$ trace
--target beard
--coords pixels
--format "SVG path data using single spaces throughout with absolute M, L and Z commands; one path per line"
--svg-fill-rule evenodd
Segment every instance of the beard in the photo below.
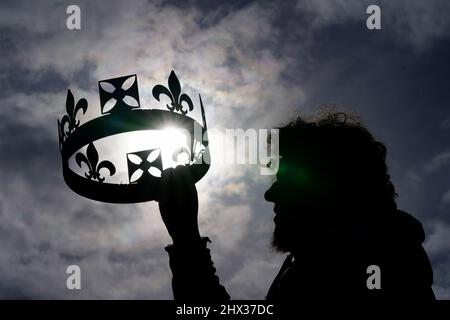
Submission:
M 281 253 L 287 253 L 293 251 L 293 249 L 295 245 L 295 240 L 292 235 L 291 230 L 288 228 L 283 227 L 280 225 L 275 224 L 274 232 L 273 233 L 271 245 L 274 250 Z

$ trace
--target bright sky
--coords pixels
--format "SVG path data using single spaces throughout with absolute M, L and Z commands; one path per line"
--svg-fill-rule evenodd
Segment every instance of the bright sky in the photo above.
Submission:
M 320 105 L 330 103 L 358 112 L 374 135 L 388 146 L 390 172 L 399 194 L 398 206 L 422 220 L 427 234 L 426 247 L 434 268 L 436 296 L 450 299 L 450 111 L 449 107 L 450 6 L 448 1 L 378 1 L 382 11 L 382 30 L 371 31 L 366 28 L 366 8 L 372 1 L 202 1 L 130 1 L 76 1 L 82 10 L 82 30 L 66 30 L 66 9 L 71 1 L 3 1 L 0 5 L 0 80 L 2 107 L 0 111 L 0 176 L 3 183 L 0 188 L 0 298 L 124 298 L 167 299 L 172 297 L 168 259 L 163 247 L 170 243 L 155 203 L 116 205 L 95 202 L 76 195 L 65 184 L 62 177 L 56 122 L 64 113 L 67 88 L 71 89 L 77 99 L 86 98 L 89 102 L 87 119 L 99 111 L 98 80 L 132 74 L 138 75 L 141 106 L 155 102 L 151 93 L 153 85 L 167 82 L 168 73 L 174 68 L 185 90 L 191 97 L 201 92 L 209 128 L 220 132 L 228 128 L 270 128 L 286 122 L 300 112 L 310 114 Z M 215 163 L 213 154 L 211 170 L 198 184 L 201 233 L 211 238 L 212 254 L 222 282 L 234 299 L 263 298 L 284 257 L 269 249 L 273 219 L 272 205 L 263 201 L 263 193 L 272 181 L 270 177 L 260 175 L 257 166 L 233 166 Z M 75 263 L 82 268 L 83 290 L 76 292 L 65 289 L 65 267 Z M 211 137 L 211 148 L 220 148 L 219 140 Z

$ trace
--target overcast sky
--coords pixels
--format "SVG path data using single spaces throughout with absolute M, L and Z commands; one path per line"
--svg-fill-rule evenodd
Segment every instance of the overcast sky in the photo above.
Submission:
M 187 90 L 202 92 L 209 128 L 268 128 L 287 121 L 299 113 L 310 114 L 322 104 L 337 104 L 343 109 L 357 112 L 377 138 L 387 144 L 390 172 L 399 195 L 398 206 L 420 219 L 426 231 L 425 247 L 433 264 L 436 296 L 450 298 L 450 65 L 450 1 L 323 1 L 142 1 L 13 1 L 0 2 L 0 180 L 0 298 L 129 299 L 171 299 L 171 275 L 164 246 L 171 243 L 154 202 L 125 205 L 106 204 L 82 198 L 70 190 L 63 182 L 56 121 L 64 114 L 67 88 L 71 88 L 77 100 L 85 96 L 94 110 L 99 106 L 97 80 L 137 73 L 142 105 L 150 103 L 152 85 L 165 82 L 170 71 L 174 69 Z M 222 282 L 234 299 L 263 299 L 284 257 L 271 250 L 272 205 L 263 201 L 263 194 L 272 178 L 260 176 L 257 166 L 227 166 L 214 164 L 214 152 L 212 166 L 206 177 L 198 183 L 201 233 L 211 238 L 212 254 Z M 82 271 L 82 291 L 66 290 L 66 266 L 78 264 Z M 377 3 L 381 8 L 382 30 L 372 31 L 366 28 L 366 6 Z M 66 7 L 77 3 L 81 9 L 81 31 L 66 30 Z

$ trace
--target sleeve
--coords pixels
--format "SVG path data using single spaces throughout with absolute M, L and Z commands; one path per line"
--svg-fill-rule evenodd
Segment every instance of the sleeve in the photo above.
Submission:
M 165 249 L 169 255 L 169 264 L 173 275 L 172 282 L 173 295 L 175 300 L 213 302 L 228 301 L 230 297 L 223 286 L 220 284 L 219 279 L 215 273 L 216 271 L 211 258 L 210 251 L 207 247 L 207 243 L 212 241 L 207 237 L 203 237 L 198 241 L 193 243 L 185 244 L 168 245 Z

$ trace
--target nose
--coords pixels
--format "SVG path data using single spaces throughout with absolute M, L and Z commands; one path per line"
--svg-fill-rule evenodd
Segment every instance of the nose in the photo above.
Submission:
M 275 193 L 276 183 L 277 182 L 273 183 L 271 187 L 265 192 L 264 196 L 265 200 L 269 202 L 273 202 L 275 201 L 274 197 Z

